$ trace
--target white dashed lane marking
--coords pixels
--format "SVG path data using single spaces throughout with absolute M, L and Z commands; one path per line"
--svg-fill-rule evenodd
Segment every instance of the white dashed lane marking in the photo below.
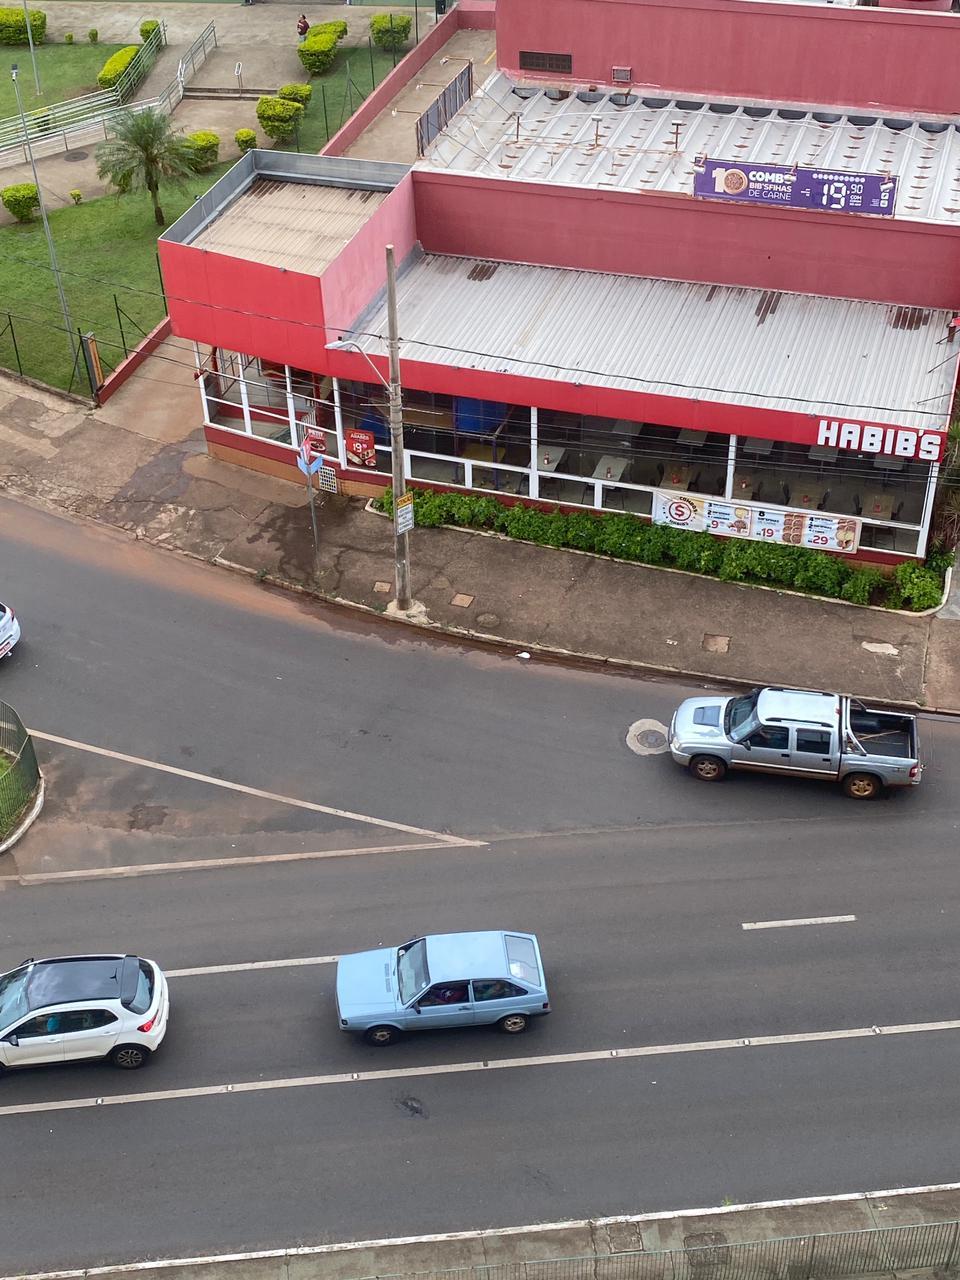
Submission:
M 740 926 L 744 930 L 762 930 L 778 928 L 845 923 L 856 921 L 857 917 L 852 914 L 841 915 L 751 922 L 745 922 Z

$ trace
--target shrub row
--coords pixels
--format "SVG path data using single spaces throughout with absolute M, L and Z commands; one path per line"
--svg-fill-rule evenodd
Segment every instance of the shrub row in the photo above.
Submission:
M 282 99 L 297 102 L 306 107 L 309 103 L 312 96 L 312 87 L 305 83 L 293 83 L 282 86 L 278 91 L 276 96 Z
M 236 145 L 242 154 L 252 149 L 256 148 L 257 144 L 256 134 L 254 130 L 247 128 L 242 128 L 237 130 L 234 136 Z
M 25 45 L 29 43 L 23 7 L 0 7 L 0 45 Z M 45 38 L 47 17 L 43 11 L 29 9 L 29 18 L 32 37 L 34 44 L 42 44 Z
M 256 110 L 257 119 L 264 133 L 276 142 L 287 142 L 293 138 L 303 118 L 304 108 L 302 104 L 278 97 L 265 95 L 259 98 Z
M 20 183 L 5 187 L 0 192 L 0 201 L 12 216 L 20 222 L 26 222 L 30 221 L 33 211 L 39 207 L 39 198 L 37 186 L 33 183 Z
M 120 78 L 140 51 L 141 45 L 130 45 L 121 49 L 109 57 L 97 77 L 98 85 L 103 89 L 108 89 L 114 87 Z
M 298 46 L 298 54 L 305 69 L 312 75 L 322 74 L 330 69 L 334 60 L 339 42 L 347 33 L 347 23 L 341 19 L 314 25 L 309 28 L 306 38 Z
M 220 139 L 216 133 L 208 131 L 197 131 L 187 135 L 187 141 L 193 149 L 193 161 L 196 171 L 200 173 L 206 172 L 214 168 L 218 162 Z
M 379 14 L 370 18 L 370 30 L 373 41 L 379 48 L 388 52 L 400 52 L 409 37 L 412 23 L 412 16 L 397 14 Z
M 718 537 L 645 522 L 630 515 L 595 515 L 585 512 L 544 511 L 519 504 L 508 506 L 491 497 L 414 489 L 415 522 L 422 528 L 447 524 L 494 531 L 541 545 L 572 548 L 650 565 L 663 565 L 716 577 L 724 581 L 783 587 L 858 604 L 881 603 L 890 607 L 923 610 L 940 604 L 944 571 L 952 561 L 952 554 L 933 553 L 925 566 L 912 561 L 899 565 L 890 579 L 872 567 L 856 567 L 837 557 L 805 548 Z M 389 489 L 379 503 L 382 510 L 392 514 L 393 498 Z

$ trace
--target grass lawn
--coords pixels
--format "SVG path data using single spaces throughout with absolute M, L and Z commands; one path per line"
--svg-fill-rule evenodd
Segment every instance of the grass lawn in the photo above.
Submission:
M 25 112 L 71 98 L 100 91 L 96 81 L 102 66 L 113 53 L 125 46 L 114 44 L 89 44 L 85 30 L 75 32 L 76 43 L 69 45 L 61 43 L 40 45 L 35 49 L 42 91 L 40 96 L 36 96 L 36 85 L 28 47 L 7 48 L 9 59 L 0 78 L 0 119 L 15 115 L 17 108 L 14 87 L 7 67 L 15 60 L 19 66 L 18 78 Z
M 311 80 L 313 95 L 300 130 L 299 149 L 303 152 L 318 152 L 349 118 L 361 103 L 394 67 L 393 55 L 365 45 L 360 47 L 340 49 L 330 71 Z M 289 144 L 282 149 L 297 150 L 296 144 Z
M 156 257 L 157 228 L 146 192 L 122 197 L 108 196 L 48 214 L 74 326 L 96 335 L 105 369 L 114 367 L 123 357 L 114 294 L 126 316 L 121 320 L 128 346 L 133 347 L 165 314 Z M 0 366 L 16 371 L 17 362 L 7 321 L 8 310 L 11 314 L 23 373 L 53 385 L 67 389 L 74 361 L 65 334 L 41 224 L 38 218 L 29 224 L 0 227 Z M 169 225 L 232 165 L 230 161 L 191 181 L 186 189 L 164 188 L 161 201 Z M 88 395 L 90 391 L 82 369 L 73 389 Z

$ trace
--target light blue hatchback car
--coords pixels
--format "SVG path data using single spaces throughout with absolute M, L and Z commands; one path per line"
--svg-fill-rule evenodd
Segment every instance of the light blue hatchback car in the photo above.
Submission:
M 526 1030 L 532 1017 L 551 1012 L 537 936 L 504 930 L 433 935 L 413 940 L 397 948 L 383 948 L 340 957 L 337 967 L 336 994 L 340 1030 L 364 1035 L 369 1043 L 380 1046 L 394 1042 L 402 1032 L 495 1023 L 504 1033 L 519 1034 Z

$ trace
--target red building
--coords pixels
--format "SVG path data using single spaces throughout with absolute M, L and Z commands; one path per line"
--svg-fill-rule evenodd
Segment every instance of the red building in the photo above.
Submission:
M 490 9 L 468 0 L 443 20 L 321 156 L 250 152 L 160 239 L 173 331 L 196 342 L 206 438 L 217 455 L 289 476 L 305 432 L 312 431 L 346 491 L 365 492 L 390 481 L 386 397 L 384 245 L 396 250 L 407 472 L 412 481 L 589 509 L 621 511 L 720 534 L 804 544 L 885 563 L 924 554 L 960 357 L 960 90 L 957 79 L 960 23 L 952 14 L 741 0 L 496 0 L 496 66 L 484 81 L 455 43 L 490 22 Z M 436 102 L 417 120 L 396 106 L 398 89 L 434 75 Z M 383 135 L 383 159 L 371 158 L 369 139 Z

